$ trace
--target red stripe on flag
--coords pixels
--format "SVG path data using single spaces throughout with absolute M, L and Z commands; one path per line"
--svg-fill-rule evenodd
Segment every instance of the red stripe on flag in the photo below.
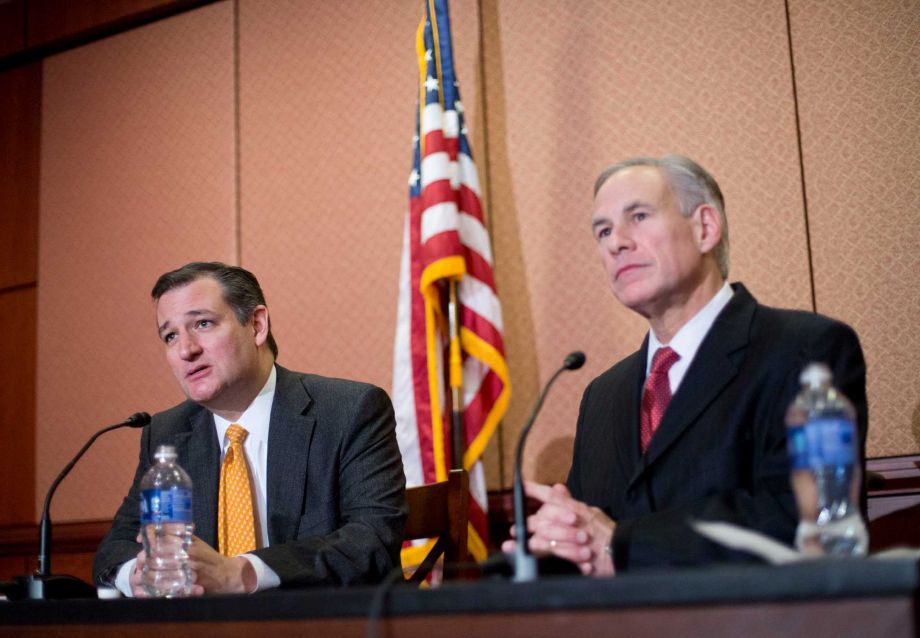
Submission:
M 461 324 L 476 334 L 482 339 L 492 345 L 500 354 L 504 355 L 503 336 L 490 321 L 475 312 L 467 306 L 463 306 L 461 312 Z
M 500 378 L 494 372 L 489 371 L 481 384 L 479 389 L 465 409 L 464 414 L 465 434 L 466 444 L 470 445 L 483 426 L 489 411 L 504 387 Z
M 424 301 L 419 291 L 420 280 L 423 265 L 419 240 L 420 230 L 421 203 L 418 198 L 410 198 L 410 215 L 409 233 L 411 286 L 410 291 L 411 301 L 410 332 L 412 376 L 415 400 L 416 426 L 418 434 L 423 476 L 426 482 L 435 480 L 436 473 L 435 469 L 434 448 L 432 440 L 430 398 L 428 379 L 427 348 L 424 337 L 426 324 Z
M 482 223 L 484 222 L 480 199 L 475 192 L 466 185 L 461 183 L 458 194 L 458 208 L 465 213 L 475 218 Z
M 462 247 L 460 241 L 459 232 L 452 230 L 436 234 L 422 245 L 422 256 L 426 265 L 434 262 L 442 258 L 458 254 L 462 254 Z
M 422 194 L 422 200 L 426 209 L 436 204 L 455 201 L 455 192 L 450 183 L 449 179 L 439 179 L 427 184 Z
M 466 248 L 465 252 L 467 271 L 469 273 L 491 289 L 495 294 L 496 290 L 493 271 L 489 263 L 476 251 L 464 245 Z
M 424 156 L 427 156 L 437 152 L 445 152 L 449 154 L 449 147 L 446 141 L 442 129 L 434 129 L 425 134 L 424 139 Z

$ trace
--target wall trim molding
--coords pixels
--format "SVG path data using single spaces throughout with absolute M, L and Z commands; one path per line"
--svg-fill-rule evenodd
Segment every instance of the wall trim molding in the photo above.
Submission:
M 67 553 L 95 552 L 102 539 L 111 527 L 112 520 L 94 520 L 92 521 L 68 522 L 54 524 L 52 530 L 52 548 L 54 554 Z M 0 556 L 10 556 L 37 555 L 39 550 L 39 524 L 32 524 L 0 526 Z
M 220 0 L 170 0 L 168 3 L 145 10 L 135 12 L 102 24 L 98 24 L 76 32 L 39 44 L 29 46 L 27 42 L 24 49 L 0 57 L 0 72 L 42 60 L 47 57 L 75 48 L 173 16 L 211 4 Z

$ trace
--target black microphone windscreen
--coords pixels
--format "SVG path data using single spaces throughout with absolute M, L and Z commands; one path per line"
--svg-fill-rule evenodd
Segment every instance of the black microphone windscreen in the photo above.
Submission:
M 584 353 L 580 351 L 576 351 L 568 354 L 564 361 L 563 367 L 568 370 L 576 370 L 582 367 L 586 361 L 586 357 Z
M 144 412 L 137 412 L 126 419 L 125 423 L 132 427 L 142 427 L 150 423 L 151 417 L 148 413 Z

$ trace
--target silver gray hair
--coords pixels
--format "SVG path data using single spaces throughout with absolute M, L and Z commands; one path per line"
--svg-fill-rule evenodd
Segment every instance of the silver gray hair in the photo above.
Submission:
M 729 270 L 729 241 L 728 226 L 722 192 L 715 179 L 701 166 L 685 156 L 671 154 L 661 158 L 643 157 L 635 157 L 621 161 L 605 169 L 595 181 L 594 190 L 595 196 L 607 180 L 616 173 L 627 168 L 637 166 L 649 166 L 659 169 L 667 181 L 676 200 L 682 216 L 689 217 L 698 206 L 705 204 L 715 207 L 719 214 L 721 225 L 721 240 L 714 250 L 714 255 L 723 278 L 727 279 Z

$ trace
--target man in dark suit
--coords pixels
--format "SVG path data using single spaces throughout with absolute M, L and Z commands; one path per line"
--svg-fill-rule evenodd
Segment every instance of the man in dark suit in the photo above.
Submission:
M 728 285 L 728 235 L 722 194 L 715 180 L 698 164 L 680 155 L 661 158 L 637 158 L 616 164 L 602 173 L 595 184 L 594 237 L 612 289 L 619 301 L 648 320 L 651 328 L 640 349 L 599 376 L 586 388 L 580 408 L 572 465 L 566 486 L 527 484 L 527 493 L 544 504 L 528 522 L 533 550 L 573 561 L 585 574 L 605 575 L 620 570 L 752 559 L 749 555 L 724 548 L 699 536 L 690 526 L 692 521 L 726 521 L 766 534 L 791 545 L 799 518 L 790 484 L 784 414 L 799 389 L 798 375 L 808 361 L 828 363 L 836 385 L 857 407 L 860 461 L 864 461 L 867 416 L 864 360 L 856 334 L 847 325 L 813 313 L 762 307 L 741 284 Z
M 188 400 L 153 417 L 141 436 L 140 460 L 134 482 L 95 558 L 94 575 L 99 584 L 114 584 L 125 594 L 144 595 L 139 578 L 145 556 L 138 542 L 140 481 L 153 462 L 158 445 L 174 445 L 180 464 L 192 478 L 195 538 L 188 552 L 196 581 L 192 593 L 249 592 L 279 586 L 342 585 L 378 581 L 398 564 L 406 510 L 403 466 L 396 441 L 393 408 L 384 390 L 367 384 L 293 372 L 275 364 L 277 353 L 264 296 L 256 278 L 246 270 L 218 263 L 193 263 L 161 276 L 153 290 L 159 334 L 170 366 Z M 233 513 L 219 512 L 222 469 L 232 445 L 228 431 L 241 426 L 245 431 L 241 445 L 252 499 L 252 516 L 244 516 L 248 527 L 241 555 L 222 546 L 229 544 L 223 521 Z

